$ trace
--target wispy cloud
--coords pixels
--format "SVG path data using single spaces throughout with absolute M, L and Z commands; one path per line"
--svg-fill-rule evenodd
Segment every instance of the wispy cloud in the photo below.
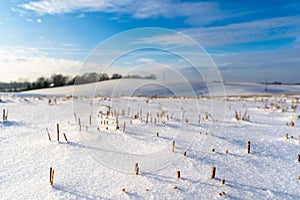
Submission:
M 101 1 L 95 0 L 76 0 L 72 1 L 64 0 L 41 0 L 39 1 L 30 1 L 20 5 L 17 10 L 21 10 L 22 14 L 25 11 L 32 11 L 38 13 L 39 15 L 52 14 L 60 14 L 78 12 L 100 12 L 109 13 L 128 14 L 137 19 L 163 17 L 167 18 L 182 17 L 186 17 L 186 22 L 190 24 L 206 24 L 223 17 L 225 13 L 220 10 L 217 3 L 211 2 L 188 2 L 172 1 L 168 0 L 164 1 L 155 0 L 150 2 L 149 1 L 129 0 L 105 0 Z
M 86 15 L 82 13 L 76 16 L 78 17 L 76 18 L 81 19 L 86 17 Z
M 69 43 L 65 43 L 61 45 L 64 47 L 77 47 L 78 45 L 77 44 Z
M 136 44 L 156 44 L 162 46 L 169 46 L 174 45 L 185 46 L 189 46 L 195 44 L 193 40 L 185 35 L 184 34 L 173 32 L 175 33 L 170 33 L 160 34 L 152 36 L 146 37 L 137 38 L 133 43 Z
M 217 26 L 205 28 L 196 28 L 186 29 L 182 31 L 189 35 L 197 40 L 201 44 L 209 46 L 219 46 L 231 44 L 244 43 L 250 42 L 271 40 L 276 39 L 280 39 L 290 37 L 298 37 L 300 34 L 300 15 L 296 16 L 282 17 L 267 19 L 259 20 L 248 22 L 239 23 L 222 26 Z
M 136 60 L 136 62 L 143 63 L 153 63 L 156 61 L 154 59 L 148 58 L 140 58 Z

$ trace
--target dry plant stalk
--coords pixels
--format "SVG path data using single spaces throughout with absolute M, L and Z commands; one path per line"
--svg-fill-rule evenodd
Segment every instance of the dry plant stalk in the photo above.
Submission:
M 3 123 L 5 120 L 5 109 L 3 109 Z
M 226 184 L 225 183 L 225 179 L 222 179 L 221 182 L 222 185 Z
M 247 144 L 249 144 L 247 146 L 247 150 L 248 154 L 250 154 L 251 142 L 249 140 Z
M 147 113 L 146 119 L 146 123 L 148 123 L 149 115 L 148 111 Z
M 78 119 L 79 131 L 81 131 L 81 121 L 79 117 Z
M 214 165 L 212 168 L 211 180 L 212 179 L 216 178 L 215 177 L 216 171 L 216 167 Z
M 49 130 L 48 132 L 48 128 L 46 128 L 46 129 L 48 136 L 49 141 L 52 141 L 50 135 Z
M 287 139 L 289 139 L 288 134 L 287 132 L 285 135 L 286 140 Z
M 68 142 L 68 140 L 65 133 L 63 133 L 65 141 Z
M 206 111 L 205 120 L 208 120 L 208 113 Z
M 137 167 L 136 170 L 136 175 L 139 175 L 139 167 Z
M 59 143 L 59 123 L 57 123 L 57 140 Z
M 49 181 L 52 186 L 51 181 L 52 183 L 52 167 L 50 167 L 50 172 Z
M 290 123 L 291 128 L 292 127 L 296 126 L 295 125 L 295 124 L 292 120 Z
M 176 151 L 175 150 L 175 141 L 173 139 L 172 148 L 172 152 Z
M 54 170 L 51 166 L 50 168 L 50 185 L 52 186 L 54 182 Z
M 239 116 L 237 111 L 235 111 L 235 119 L 238 120 L 239 120 Z
M 139 119 L 139 113 L 137 113 L 134 117 L 135 120 Z
M 116 131 L 119 130 L 119 123 L 118 114 L 116 114 Z
M 180 171 L 176 171 L 177 179 L 180 179 L 181 177 Z
M 125 133 L 126 123 L 124 120 L 123 131 L 123 133 Z
M 223 191 L 219 193 L 219 196 L 224 196 L 226 193 Z
M 8 110 L 6 109 L 7 110 L 3 109 L 3 122 L 9 121 L 8 120 Z
M 242 118 L 243 119 L 241 120 L 248 121 L 247 113 L 247 109 L 246 109 Z
M 135 173 L 137 176 L 139 173 L 139 168 L 138 163 L 135 163 L 135 169 L 134 167 Z

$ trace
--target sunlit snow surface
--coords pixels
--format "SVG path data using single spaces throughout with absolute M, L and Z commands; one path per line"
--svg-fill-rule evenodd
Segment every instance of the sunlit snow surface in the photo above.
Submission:
M 115 97 L 109 97 L 116 83 L 112 81 L 104 82 L 96 88 L 95 84 L 77 86 L 84 95 L 75 99 L 65 97 L 73 94 L 73 87 L 65 87 L 40 90 L 17 94 L 1 94 L 0 109 L 8 109 L 8 122 L 0 122 L 0 180 L 1 184 L 0 199 L 223 199 L 300 199 L 300 163 L 296 160 L 300 150 L 299 142 L 300 128 L 300 99 L 297 104 L 296 98 L 300 98 L 300 86 L 268 86 L 268 91 L 264 91 L 264 85 L 232 83 L 225 84 L 226 93 L 237 97 L 218 97 L 209 98 L 209 92 L 199 83 L 195 83 L 194 88 L 199 98 L 172 97 L 171 91 L 149 84 L 134 94 L 144 97 L 129 96 L 130 86 L 141 80 L 129 80 L 116 90 Z M 116 131 L 116 117 L 108 116 L 109 125 L 102 125 L 99 111 L 103 112 L 102 120 L 106 118 L 106 111 L 110 108 L 119 112 L 119 123 L 120 129 Z M 234 120 L 235 111 L 243 115 L 246 109 L 251 121 Z M 54 186 L 49 185 L 49 170 L 51 166 L 55 169 Z M 135 175 L 132 156 L 136 156 L 140 169 L 140 175 Z M 60 142 L 56 142 L 56 123 L 60 124 Z M 217 167 L 215 180 L 210 178 L 212 165 Z M 154 118 L 164 110 L 164 116 L 154 125 Z M 152 122 L 145 123 L 147 112 L 152 114 Z M 48 99 L 53 99 L 57 96 L 57 103 L 49 106 Z M 247 141 L 251 141 L 251 153 L 247 155 Z M 142 111 L 142 119 L 131 119 Z M 181 179 L 176 178 L 176 170 L 181 171 Z M 295 127 L 286 126 L 290 121 L 295 121 Z M 79 133 L 78 118 L 81 119 L 82 129 Z M 48 139 L 46 129 L 51 133 L 52 143 Z M 214 113 L 205 121 L 206 112 Z M 69 143 L 65 142 L 62 133 L 66 133 Z M 172 152 L 172 143 L 175 139 L 175 153 Z M 163 96 L 163 98 L 149 98 L 154 95 Z M 92 127 L 89 123 L 89 115 L 92 115 Z M 291 105 L 298 105 L 295 111 L 291 109 Z M 221 179 L 225 179 L 225 185 L 221 185 Z M 219 192 L 225 192 L 225 196 L 219 196 Z M 123 134 L 123 123 L 127 123 Z M 182 156 L 187 149 L 187 157 Z M 263 96 L 250 96 L 258 93 Z M 287 132 L 290 139 L 284 138 Z M 180 92 L 180 83 L 176 87 Z M 75 111 L 77 120 L 73 120 Z M 277 95 L 286 93 L 294 95 Z M 243 98 L 237 96 L 250 95 Z M 199 115 L 201 115 L 201 121 L 199 125 Z M 287 111 L 281 111 L 287 106 Z M 123 187 L 127 192 L 121 192 Z M 281 108 L 275 109 L 276 104 Z M 270 94 L 276 94 L 273 98 Z M 179 187 L 175 191 L 174 186 Z

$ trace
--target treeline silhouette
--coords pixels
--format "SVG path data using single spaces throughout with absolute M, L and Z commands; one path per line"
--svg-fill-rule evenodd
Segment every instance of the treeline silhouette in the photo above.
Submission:
M 115 73 L 111 77 L 107 74 L 106 73 L 100 74 L 93 72 L 89 73 L 86 73 L 82 75 L 78 75 L 74 77 L 69 76 L 65 76 L 61 74 L 54 74 L 49 78 L 41 77 L 37 78 L 37 80 L 33 82 L 27 82 L 29 81 L 21 82 L 0 83 L 0 92 L 17 92 L 29 90 L 39 89 L 53 87 L 58 87 L 77 84 L 75 85 L 104 81 L 108 80 L 125 78 L 140 79 L 156 79 L 155 75 L 144 76 L 136 75 L 129 75 L 123 76 L 119 74 Z

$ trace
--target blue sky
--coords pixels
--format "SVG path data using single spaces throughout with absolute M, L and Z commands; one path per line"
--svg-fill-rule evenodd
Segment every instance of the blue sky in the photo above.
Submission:
M 0 8 L 0 81 L 23 80 L 27 79 L 34 80 L 40 76 L 49 76 L 54 73 L 59 73 L 75 75 L 92 49 L 105 40 L 115 34 L 135 28 L 150 27 L 161 27 L 179 31 L 193 38 L 206 49 L 217 65 L 225 81 L 249 81 L 254 82 L 266 80 L 288 82 L 300 82 L 300 2 L 295 0 L 279 1 L 275 0 L 239 1 L 235 0 L 195 1 L 170 1 L 102 0 L 1 0 Z M 147 57 L 140 60 L 146 63 L 155 59 Z

